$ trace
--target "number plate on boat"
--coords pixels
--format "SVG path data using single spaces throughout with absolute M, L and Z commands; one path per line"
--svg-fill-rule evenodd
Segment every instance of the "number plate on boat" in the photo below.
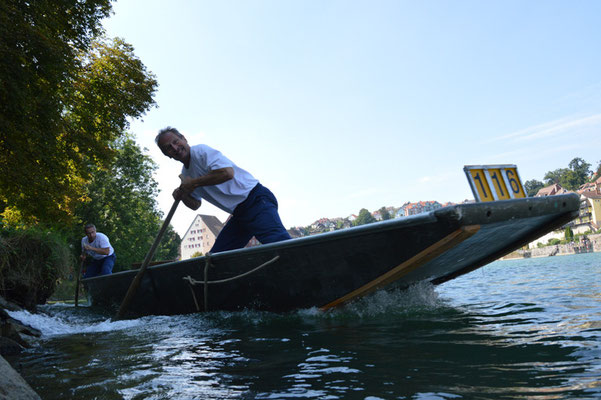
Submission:
M 517 165 L 482 165 L 478 166 L 463 166 L 473 193 L 477 202 L 493 201 L 527 197 L 517 170 Z

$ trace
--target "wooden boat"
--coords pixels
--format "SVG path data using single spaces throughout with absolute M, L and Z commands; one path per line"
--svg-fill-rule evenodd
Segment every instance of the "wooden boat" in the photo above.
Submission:
M 455 205 L 422 214 L 276 243 L 218 253 L 212 255 L 148 267 L 129 308 L 127 317 L 155 314 L 164 315 L 192 313 L 202 311 L 255 309 L 279 312 L 315 307 L 325 310 L 339 306 L 380 288 L 406 288 L 420 281 L 428 281 L 437 285 L 481 267 L 565 224 L 578 215 L 580 201 L 577 194 Z M 115 311 L 121 303 L 137 271 L 131 270 L 82 280 L 93 305 Z

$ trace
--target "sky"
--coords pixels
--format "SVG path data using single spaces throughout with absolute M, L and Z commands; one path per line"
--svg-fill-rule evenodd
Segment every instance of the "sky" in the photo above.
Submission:
M 364 208 L 371 210 L 423 200 L 460 202 L 473 197 L 463 169 L 463 165 L 516 164 L 522 180 L 543 179 L 545 172 L 566 167 L 577 156 L 596 167 L 601 159 L 601 1 L 566 1 L 460 1 L 248 0 L 200 1 L 119 0 L 113 3 L 114 14 L 103 22 L 107 37 L 120 37 L 133 46 L 137 55 L 160 83 L 155 98 L 157 104 L 142 119 L 131 121 L 130 130 L 159 166 L 155 176 L 161 190 L 157 200 L 165 216 L 173 204 L 172 191 L 178 186 L 181 164 L 162 155 L 153 141 L 158 131 L 167 126 L 176 127 L 193 144 L 204 143 L 219 150 L 239 166 L 248 171 L 276 194 L 284 227 L 306 226 L 320 218 L 346 217 Z M 224 222 L 228 215 L 205 202 L 197 212 L 180 205 L 171 222 L 182 237 L 197 213 L 214 215 Z

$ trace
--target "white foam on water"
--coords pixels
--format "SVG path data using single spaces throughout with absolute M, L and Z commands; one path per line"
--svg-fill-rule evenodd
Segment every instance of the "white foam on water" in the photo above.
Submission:
M 318 319 L 343 318 L 351 317 L 368 318 L 403 314 L 435 310 L 445 306 L 432 285 L 426 282 L 421 282 L 405 290 L 381 290 L 359 299 L 344 306 L 325 313 L 315 307 L 298 311 L 292 314 L 302 318 Z M 8 311 L 9 315 L 13 318 L 42 332 L 43 337 L 84 333 L 94 333 L 124 330 L 147 324 L 151 320 L 161 317 L 143 317 L 139 319 L 115 321 L 110 319 L 98 320 L 91 320 L 79 317 L 70 312 L 71 305 L 56 304 L 51 307 L 59 312 L 33 314 L 27 311 Z M 255 324 L 260 324 L 267 320 L 282 318 L 282 315 L 248 310 L 243 312 L 231 313 L 217 313 L 221 323 L 230 319 L 242 318 Z M 171 324 L 178 320 L 171 318 Z
M 400 314 L 438 309 L 443 304 L 440 299 L 433 285 L 428 282 L 422 281 L 404 290 L 397 289 L 393 290 L 380 290 L 346 306 L 346 308 L 355 312 L 361 315 L 372 316 L 383 314 L 395 313 Z
M 33 314 L 25 310 L 23 311 L 6 311 L 11 317 L 42 332 L 42 336 L 44 337 L 82 333 L 91 333 L 104 332 L 127 329 L 140 325 L 143 322 L 139 319 L 133 320 L 112 321 L 109 319 L 96 322 L 79 322 L 69 321 L 59 316 L 52 316 L 44 314 Z
M 447 306 L 443 300 L 441 300 L 433 285 L 424 281 L 416 284 L 406 289 L 380 290 L 363 297 L 337 308 L 332 309 L 325 313 L 315 307 L 298 311 L 301 316 L 308 317 L 316 317 L 325 316 L 326 318 L 333 317 L 356 316 L 361 318 L 365 317 L 368 318 L 381 316 L 400 315 L 411 313 L 437 310 Z

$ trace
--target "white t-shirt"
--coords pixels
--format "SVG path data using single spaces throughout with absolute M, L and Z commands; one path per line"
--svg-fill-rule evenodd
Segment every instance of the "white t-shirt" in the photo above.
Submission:
M 85 245 L 89 245 L 95 248 L 110 248 L 108 255 L 100 254 L 90 250 L 85 250 L 85 252 L 93 258 L 98 260 L 113 254 L 114 250 L 111 245 L 107 236 L 100 232 L 96 232 L 96 236 L 93 242 L 89 243 L 87 235 L 83 237 L 81 242 L 82 250 L 83 251 Z
M 217 185 L 197 187 L 190 195 L 198 200 L 204 199 L 222 210 L 232 214 L 237 205 L 246 199 L 250 191 L 257 185 L 258 181 L 248 172 L 237 166 L 220 152 L 204 144 L 201 144 L 190 147 L 190 163 L 189 168 L 183 167 L 182 174 L 187 177 L 194 178 L 205 175 L 214 170 L 230 167 L 234 169 L 234 176 L 232 179 Z

